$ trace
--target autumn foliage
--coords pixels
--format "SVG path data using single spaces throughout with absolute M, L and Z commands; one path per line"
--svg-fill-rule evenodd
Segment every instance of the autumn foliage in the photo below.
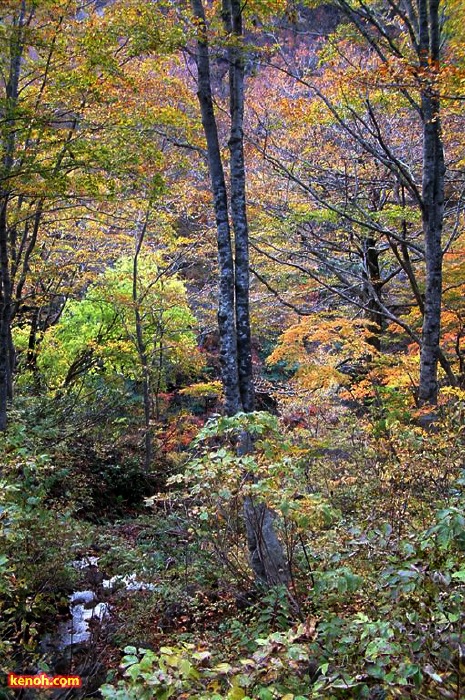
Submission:
M 465 315 L 464 151 L 465 11 L 463 0 L 307 0 L 141 1 L 131 0 L 4 0 L 0 4 L 0 654 L 0 673 L 66 670 L 84 675 L 86 697 L 99 692 L 106 700 L 342 700 L 346 698 L 462 698 L 464 686 L 465 521 L 464 517 Z M 89 646 L 57 647 L 57 625 L 69 615 L 69 593 L 88 587 L 110 607 L 109 624 L 93 623 Z M 266 570 L 276 548 L 276 571 Z M 144 584 L 125 590 L 126 579 Z

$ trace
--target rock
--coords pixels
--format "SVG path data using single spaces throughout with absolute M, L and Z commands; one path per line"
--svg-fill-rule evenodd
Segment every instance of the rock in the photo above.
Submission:
M 57 645 L 58 649 L 62 650 L 72 646 L 73 648 L 77 646 L 86 645 L 89 641 L 91 637 L 91 632 L 89 626 L 90 621 L 95 620 L 102 622 L 105 617 L 109 614 L 109 606 L 105 603 L 98 603 L 92 607 L 87 607 L 83 604 L 73 602 L 70 608 L 72 619 L 62 623 L 58 626 L 57 639 L 58 637 Z M 81 593 L 87 594 L 89 591 L 75 593 L 71 598 L 79 598 Z M 84 596 L 88 602 L 90 596 Z
M 96 598 L 95 592 L 88 590 L 84 590 L 86 591 L 81 591 L 75 592 L 71 595 L 69 600 L 72 605 L 76 605 L 80 604 L 86 606 L 93 604 Z
M 121 575 L 116 575 L 109 579 L 103 580 L 102 584 L 104 589 L 108 589 L 123 588 L 130 591 L 145 590 L 155 590 L 155 585 L 138 579 L 136 574 L 135 573 L 123 576 Z

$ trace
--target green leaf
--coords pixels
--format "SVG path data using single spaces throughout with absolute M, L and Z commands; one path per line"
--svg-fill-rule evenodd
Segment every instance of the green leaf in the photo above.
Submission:
M 139 661 L 139 657 L 134 655 L 126 655 L 128 656 L 124 656 L 122 660 L 122 664 L 121 664 L 123 668 L 126 668 L 133 665 L 138 663 Z
M 215 668 L 211 669 L 217 673 L 224 674 L 231 672 L 232 668 L 231 664 L 230 664 L 226 662 L 222 662 L 214 667 Z
M 267 688 L 261 688 L 258 693 L 258 698 L 261 700 L 273 700 L 275 696 L 273 692 Z M 290 697 L 293 698 L 293 695 Z

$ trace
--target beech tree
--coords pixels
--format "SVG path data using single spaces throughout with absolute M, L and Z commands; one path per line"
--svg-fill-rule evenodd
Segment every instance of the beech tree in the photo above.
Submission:
M 403 0 L 378 3 L 348 2 L 341 0 L 337 3 L 347 20 L 321 49 L 319 69 L 315 70 L 315 61 L 294 68 L 287 59 L 275 62 L 280 72 L 297 81 L 288 109 L 299 131 L 280 139 L 283 131 L 258 119 L 255 127 L 261 154 L 308 196 L 307 216 L 300 201 L 294 209 L 294 221 L 288 217 L 300 237 L 299 248 L 288 252 L 288 262 L 298 272 L 307 272 L 325 294 L 338 294 L 345 304 L 354 302 L 379 329 L 390 323 L 398 324 L 420 348 L 420 368 L 417 395 L 418 404 L 434 404 L 437 400 L 439 362 L 451 385 L 459 380 L 440 341 L 443 256 L 457 237 L 461 194 L 450 173 L 448 189 L 457 188 L 446 212 L 444 198 L 446 168 L 444 152 L 444 135 L 441 122 L 442 110 L 440 95 L 447 92 L 448 70 L 445 60 L 451 41 L 450 31 L 446 36 L 440 16 L 443 7 L 439 1 L 420 0 L 415 4 Z M 257 247 L 272 259 L 282 260 L 286 242 L 271 249 L 266 242 Z M 404 310 L 413 303 L 421 314 L 421 330 L 413 325 Z M 397 284 L 396 297 L 387 297 L 388 285 Z M 447 240 L 442 242 L 445 221 L 447 225 Z M 409 286 L 410 300 L 404 297 Z M 292 211 L 293 201 L 286 199 Z
M 418 110 L 422 127 L 422 145 L 423 155 L 421 189 L 415 183 L 405 167 L 387 154 L 389 166 L 398 172 L 400 182 L 405 183 L 414 196 L 418 198 L 423 224 L 425 267 L 425 282 L 419 387 L 419 403 L 437 403 L 438 387 L 437 371 L 440 352 L 440 336 L 442 281 L 442 235 L 444 215 L 444 178 L 445 172 L 444 153 L 441 129 L 440 98 L 438 81 L 441 64 L 441 19 L 440 14 L 441 0 L 417 0 L 416 7 L 405 0 L 388 0 L 380 9 L 368 6 L 361 2 L 354 5 L 344 0 L 338 0 L 339 5 L 383 62 L 387 62 L 391 56 L 396 59 L 409 58 L 397 37 L 395 26 L 400 27 L 402 39 L 409 38 L 410 49 L 414 51 L 417 59 L 412 71 L 420 98 L 419 103 L 410 90 L 408 96 L 413 108 Z
M 204 8 L 201 0 L 193 0 L 192 5 L 195 16 L 199 22 L 197 47 L 198 97 L 201 110 L 202 123 L 207 143 L 208 161 L 216 216 L 219 276 L 218 322 L 220 333 L 220 352 L 225 398 L 226 413 L 231 416 L 242 410 L 247 412 L 253 410 L 253 390 L 249 308 L 248 231 L 245 201 L 245 172 L 243 152 L 243 126 L 244 76 L 242 50 L 240 45 L 231 44 L 228 48 L 231 128 L 229 146 L 231 157 L 231 215 L 234 232 L 234 256 L 232 242 L 228 195 L 213 101 L 208 40 Z M 223 4 L 223 16 L 226 30 L 239 42 L 242 37 L 242 15 L 240 4 L 235 1 Z
M 222 379 L 224 388 L 226 412 L 230 417 L 242 411 L 247 412 L 254 411 L 254 401 L 249 302 L 249 250 L 243 134 L 244 100 L 244 41 L 242 23 L 242 6 L 239 0 L 223 0 L 221 12 L 226 37 L 229 86 L 230 137 L 228 143 L 230 154 L 230 199 L 228 194 L 214 106 L 210 65 L 210 44 L 203 0 L 192 0 L 192 8 L 197 24 L 197 44 L 196 59 L 198 75 L 198 96 L 203 127 L 207 144 L 208 162 L 216 219 L 219 277 L 218 317 Z M 273 515 L 264 503 L 256 504 L 249 496 L 243 503 L 250 559 L 256 578 L 263 583 L 276 584 L 288 581 L 289 569 L 273 526 Z M 252 448 L 250 436 L 244 430 L 239 437 L 238 454 L 243 455 Z M 231 233 L 234 232 L 234 253 Z

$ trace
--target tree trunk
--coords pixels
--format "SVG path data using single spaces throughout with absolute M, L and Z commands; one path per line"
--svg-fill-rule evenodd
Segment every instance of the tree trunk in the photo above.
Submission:
M 148 219 L 148 213 L 142 228 L 141 233 L 137 232 L 135 251 L 133 260 L 132 291 L 132 298 L 134 310 L 134 316 L 136 335 L 136 342 L 137 350 L 142 371 L 143 393 L 144 421 L 144 467 L 146 475 L 150 472 L 152 457 L 152 438 L 150 421 L 151 417 L 150 374 L 147 353 L 146 344 L 143 338 L 143 332 L 138 293 L 137 289 L 138 283 L 138 261 L 147 227 Z
M 439 8 L 441 0 L 416 0 L 415 4 L 408 0 L 389 0 L 378 6 L 361 2 L 357 4 L 344 0 L 336 0 L 339 6 L 383 62 L 387 62 L 389 56 L 408 58 L 409 51 L 393 40 L 391 17 L 397 19 L 410 38 L 410 48 L 414 50 L 418 59 L 417 81 L 421 97 L 421 105 L 417 104 L 415 96 L 405 87 L 402 91 L 412 107 L 420 113 L 422 122 L 423 152 L 421 194 L 417 190 L 416 185 L 406 169 L 402 171 L 399 183 L 406 180 L 410 183 L 410 188 L 420 205 L 422 217 L 425 255 L 425 283 L 424 300 L 418 298 L 418 288 L 412 277 L 408 260 L 404 259 L 414 293 L 420 310 L 423 314 L 423 323 L 420 352 L 420 372 L 418 398 L 420 404 L 436 404 L 438 393 L 438 361 L 453 384 L 457 383 L 450 365 L 440 348 L 440 340 L 443 258 L 441 241 L 444 216 L 444 187 L 445 165 L 441 130 L 438 74 L 440 61 L 441 35 Z M 402 163 L 397 161 L 394 173 Z
M 245 498 L 243 508 L 249 554 L 249 560 L 257 582 L 270 586 L 288 584 L 290 580 L 289 564 L 286 560 L 282 546 L 276 534 L 274 525 L 275 515 L 264 503 L 256 502 L 249 496 Z M 242 456 L 253 451 L 253 443 L 249 433 L 243 432 L 239 437 L 238 455 Z
M 191 0 L 194 14 L 198 21 L 197 65 L 198 73 L 198 96 L 207 144 L 208 160 L 216 216 L 220 287 L 218 316 L 223 387 L 225 394 L 225 407 L 227 415 L 234 415 L 241 410 L 249 412 L 254 410 L 254 402 L 249 304 L 249 247 L 245 187 L 245 170 L 243 146 L 244 73 L 242 47 L 242 27 L 241 4 L 236 0 L 223 0 L 222 17 L 227 34 L 234 37 L 228 48 L 231 128 L 229 141 L 231 185 L 231 216 L 235 237 L 235 259 L 233 259 L 228 210 L 228 199 L 212 97 L 208 39 L 202 0 Z M 244 515 L 251 566 L 257 581 L 270 585 L 289 582 L 289 568 L 273 525 L 274 516 L 265 504 L 256 504 L 248 497 L 244 504 Z M 254 450 L 249 434 L 240 435 L 238 455 Z
M 284 556 L 283 548 L 275 532 L 274 521 L 275 517 L 272 511 L 263 503 L 254 502 L 252 498 L 247 497 L 244 502 L 244 517 L 246 525 L 249 558 L 252 569 L 258 582 L 270 586 L 287 584 L 290 580 L 289 566 Z
M 225 398 L 225 407 L 227 415 L 234 415 L 242 409 L 239 387 L 237 352 L 237 342 L 235 322 L 235 286 L 234 265 L 231 242 L 228 212 L 228 201 L 212 95 L 211 86 L 209 52 L 204 10 L 202 0 L 192 0 L 193 13 L 199 22 L 197 48 L 198 96 L 201 112 L 202 123 L 207 143 L 208 163 L 215 208 L 219 273 L 218 319 L 220 342 L 220 357 Z
M 367 237 L 363 239 L 363 276 L 366 281 L 364 285 L 363 300 L 368 309 L 367 316 L 370 323 L 369 330 L 373 332 L 368 341 L 378 352 L 381 348 L 381 341 L 380 336 L 382 329 L 384 318 L 380 303 L 381 285 L 381 276 L 379 262 L 379 253 L 376 247 L 376 243 L 373 237 Z
M 249 241 L 246 202 L 246 181 L 243 142 L 244 86 L 244 59 L 242 41 L 243 36 L 242 25 L 242 12 L 240 0 L 223 0 L 223 14 L 226 27 L 235 39 L 228 49 L 231 129 L 229 138 L 231 185 L 231 215 L 235 240 L 235 290 L 238 367 L 240 396 L 244 412 L 254 411 L 254 398 L 249 300 Z
M 5 431 L 7 424 L 7 403 L 13 396 L 14 349 L 11 331 L 12 307 L 12 287 L 10 267 L 10 256 L 8 234 L 8 206 L 10 198 L 10 193 L 6 187 L 0 190 L 0 431 Z M 10 60 L 4 114 L 4 123 L 3 156 L 2 161 L 4 181 L 8 183 L 8 176 L 11 172 L 14 161 L 16 112 L 19 93 L 19 85 L 23 47 L 23 33 L 26 10 L 25 0 L 22 1 L 14 22 L 14 31 L 10 44 Z
M 437 403 L 438 387 L 437 377 L 439 356 L 442 286 L 442 247 L 441 243 L 444 211 L 444 174 L 445 170 L 440 118 L 440 99 L 434 82 L 439 63 L 440 43 L 439 12 L 439 0 L 419 0 L 419 49 L 420 67 L 425 73 L 425 78 L 419 78 L 426 83 L 423 89 L 421 102 L 423 125 L 423 170 L 422 189 L 423 209 L 422 213 L 425 247 L 426 279 L 420 367 L 419 400 L 420 404 L 433 404 Z
M 5 431 L 7 424 L 7 404 L 12 395 L 12 366 L 11 349 L 12 345 L 11 334 L 11 284 L 9 267 L 8 244 L 7 236 L 8 234 L 6 216 L 8 199 L 6 195 L 1 203 L 0 214 L 0 431 Z

